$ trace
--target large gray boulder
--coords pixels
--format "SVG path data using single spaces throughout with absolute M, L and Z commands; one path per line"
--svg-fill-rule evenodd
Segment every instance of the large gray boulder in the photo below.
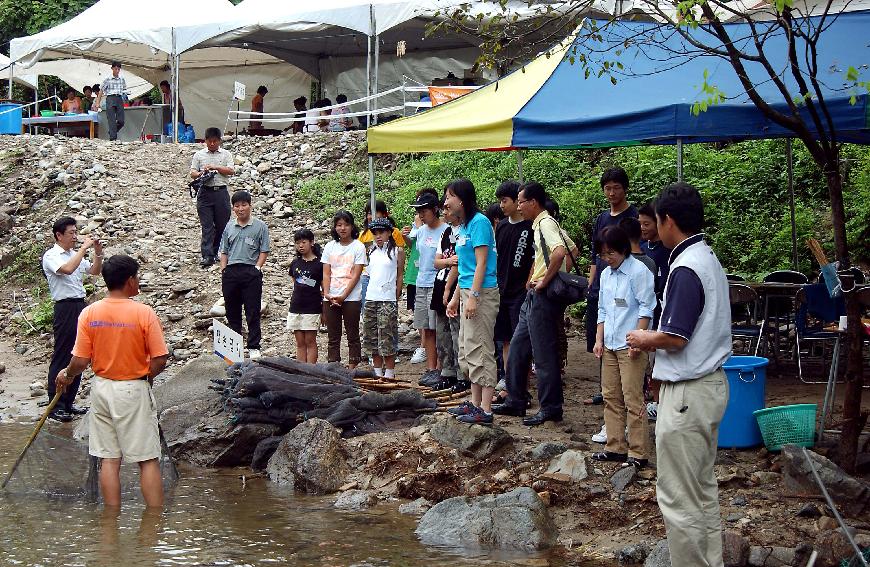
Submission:
M 529 551 L 547 548 L 555 545 L 558 531 L 544 503 L 535 491 L 527 487 L 521 487 L 501 495 L 487 495 L 474 498 L 458 497 L 442 501 L 426 512 L 419 522 L 416 533 L 424 544 L 457 547 L 515 548 Z
M 227 364 L 215 356 L 201 356 L 184 365 L 174 376 L 155 385 L 153 390 L 162 429 L 174 457 L 202 466 L 232 466 L 249 464 L 253 449 L 260 440 L 275 431 L 274 426 L 249 425 L 227 426 L 226 415 L 221 414 L 221 399 L 218 392 L 209 388 L 212 379 L 226 379 Z
M 227 364 L 221 359 L 216 356 L 205 355 L 189 361 L 172 377 L 155 385 L 154 394 L 159 413 L 170 407 L 177 406 L 200 400 L 215 401 L 219 400 L 219 393 L 209 388 L 212 379 L 227 379 Z
M 266 470 L 271 480 L 279 484 L 286 485 L 309 493 L 334 493 L 344 484 L 351 471 L 347 462 L 348 452 L 345 441 L 341 439 L 339 431 L 325 420 L 315 418 L 306 421 L 297 426 L 285 435 L 267 464 Z
M 484 459 L 490 456 L 500 449 L 511 444 L 513 440 L 509 433 L 500 427 L 465 424 L 447 416 L 439 416 L 432 425 L 429 432 L 430 436 L 442 445 L 457 449 L 464 455 L 480 459 Z
M 167 442 L 174 458 L 200 466 L 210 467 L 235 466 L 250 466 L 254 452 L 260 441 L 279 433 L 278 426 L 270 424 L 253 424 L 227 425 L 227 415 L 220 413 L 207 416 L 198 415 L 195 423 L 170 439 L 167 431 Z M 182 406 L 177 406 L 164 413 L 164 418 L 161 422 L 175 423 L 172 418 L 166 420 L 166 414 L 179 408 L 179 420 L 184 419 Z
M 813 464 L 828 492 L 842 512 L 848 516 L 858 518 L 870 512 L 870 485 L 849 475 L 828 459 L 812 451 L 806 451 L 812 460 Z M 822 495 L 816 482 L 810 466 L 801 448 L 794 445 L 785 445 L 782 450 L 783 467 L 783 483 L 786 492 L 792 495 Z

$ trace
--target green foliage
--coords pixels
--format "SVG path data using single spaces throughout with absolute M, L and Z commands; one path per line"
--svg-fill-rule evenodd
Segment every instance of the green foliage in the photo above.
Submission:
M 46 282 L 41 267 L 41 257 L 44 251 L 42 247 L 37 243 L 30 243 L 21 246 L 14 252 L 12 253 L 13 259 L 11 263 L 0 271 L 0 285 L 4 285 L 13 282 L 23 285 L 30 285 Z
M 34 290 L 34 296 L 38 302 L 36 306 L 31 311 L 28 318 L 39 333 L 45 333 L 53 331 L 53 302 L 48 292 L 47 282 L 44 282 Z M 33 331 L 30 327 L 26 327 L 28 331 Z
M 707 235 L 726 270 L 755 278 L 774 270 L 791 267 L 792 250 L 784 140 L 769 140 L 728 145 L 687 145 L 684 151 L 684 179 L 698 187 L 705 200 Z M 608 207 L 597 181 L 605 168 L 618 165 L 625 168 L 631 181 L 628 198 L 638 206 L 650 200 L 676 178 L 676 149 L 671 146 L 635 146 L 607 150 L 573 150 L 525 151 L 523 165 L 524 179 L 540 181 L 559 203 L 564 226 L 577 243 L 583 257 L 580 262 L 588 261 L 589 237 L 596 214 Z M 494 200 L 494 190 L 501 181 L 518 176 L 515 152 L 457 152 L 405 157 L 391 173 L 377 167 L 376 190 L 379 199 L 386 201 L 394 218 L 402 225 L 410 222 L 413 212 L 409 205 L 418 189 L 431 186 L 440 192 L 446 183 L 458 177 L 468 177 L 478 190 L 478 204 L 482 209 Z M 801 143 L 794 143 L 794 173 L 799 270 L 810 273 L 816 269 L 805 246 L 807 237 L 816 237 L 830 252 L 833 248 L 826 181 Z M 843 146 L 842 154 L 851 166 L 852 174 L 844 181 L 850 247 L 855 261 L 870 261 L 870 151 L 859 146 Z M 367 175 L 363 172 L 344 170 L 303 184 L 296 199 L 318 215 L 318 220 L 329 218 L 339 208 L 347 208 L 359 216 L 369 198 Z
M 96 0 L 0 0 L 0 40 L 3 44 L 5 53 L 8 54 L 8 42 L 14 38 L 35 34 L 59 24 L 77 15 L 92 5 L 96 3 Z
M 727 98 L 724 92 L 714 85 L 708 82 L 709 76 L 709 72 L 706 68 L 703 73 L 703 83 L 700 89 L 702 94 L 706 96 L 692 104 L 691 109 L 692 115 L 697 116 L 702 112 L 706 112 L 709 106 L 717 105 Z

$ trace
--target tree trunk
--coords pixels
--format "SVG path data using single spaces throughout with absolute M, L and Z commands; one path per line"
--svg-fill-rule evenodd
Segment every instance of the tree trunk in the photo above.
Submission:
M 838 452 L 839 464 L 846 472 L 855 473 L 859 437 L 869 416 L 861 413 L 861 402 L 863 391 L 863 359 L 862 354 L 863 342 L 861 318 L 861 308 L 854 293 L 845 293 L 848 322 L 848 331 L 844 339 L 847 353 L 847 364 L 845 378 L 842 431 Z M 840 173 L 838 155 L 828 156 L 827 162 L 821 165 L 827 179 L 831 206 L 836 255 L 842 268 L 849 267 L 849 261 L 842 184 L 842 177 Z M 847 290 L 851 284 L 844 282 Z

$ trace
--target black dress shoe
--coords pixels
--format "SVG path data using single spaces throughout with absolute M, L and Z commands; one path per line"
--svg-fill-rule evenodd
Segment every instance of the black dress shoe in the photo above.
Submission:
M 542 424 L 547 421 L 560 422 L 562 421 L 563 417 L 562 413 L 540 411 L 532 416 L 525 418 L 522 422 L 524 426 L 537 426 Z
M 49 418 L 53 420 L 66 423 L 73 420 L 73 416 L 63 410 L 56 409 L 49 414 Z
M 511 416 L 524 417 L 526 414 L 526 409 L 517 407 L 512 404 L 508 403 L 501 403 L 499 404 L 494 404 L 491 409 L 493 414 Z
M 82 408 L 74 405 L 70 405 L 66 412 L 72 415 L 83 415 L 87 413 L 88 412 L 88 408 Z
M 210 257 L 208 258 L 202 258 L 199 264 L 201 268 L 206 268 L 214 264 L 214 259 Z

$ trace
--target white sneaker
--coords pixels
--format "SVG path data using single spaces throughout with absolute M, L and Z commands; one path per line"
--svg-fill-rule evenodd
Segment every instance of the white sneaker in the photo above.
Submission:
M 657 402 L 649 402 L 646 406 L 649 421 L 656 421 L 657 417 L 657 406 L 658 406 Z
M 261 353 L 259 349 L 249 349 L 249 357 L 251 360 L 255 360 L 260 358 L 261 357 Z
M 419 364 L 424 362 L 427 360 L 425 348 L 419 346 L 414 352 L 409 361 L 413 364 Z
M 606 425 L 603 425 L 599 433 L 592 435 L 591 440 L 597 443 L 602 443 L 602 444 L 607 442 L 607 436 Z

